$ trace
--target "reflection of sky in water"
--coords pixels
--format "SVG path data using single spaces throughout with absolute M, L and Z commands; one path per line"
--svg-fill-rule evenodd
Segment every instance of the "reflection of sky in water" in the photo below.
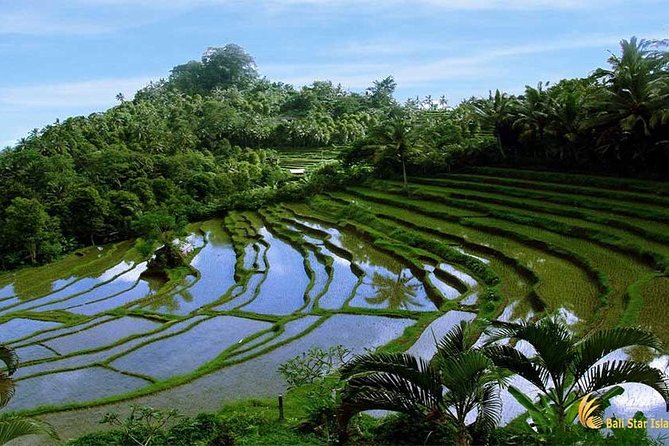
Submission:
M 46 311 L 70 308 L 89 303 L 114 296 L 109 301 L 101 305 L 96 302 L 94 307 L 90 307 L 77 313 L 93 315 L 97 312 L 123 305 L 131 301 L 145 296 L 150 293 L 150 289 L 146 281 L 139 281 L 139 276 L 148 268 L 145 261 L 134 268 L 111 281 L 73 298 L 60 302 L 39 307 L 39 311 Z M 124 298 L 124 294 L 118 294 L 124 292 L 129 295 Z
M 459 246 L 455 246 L 452 248 L 461 253 L 477 259 L 483 263 L 485 264 L 489 264 L 490 260 L 483 257 L 477 256 L 465 251 L 465 249 Z M 482 243 L 483 246 L 489 246 L 488 244 Z
M 152 342 L 117 359 L 111 363 L 114 368 L 164 379 L 189 372 L 214 359 L 222 352 L 231 346 L 242 342 L 245 338 L 265 329 L 271 328 L 272 323 L 230 316 L 217 316 L 201 323 L 180 334 Z
M 178 309 L 169 312 L 177 314 L 186 314 L 218 299 L 224 295 L 228 289 L 235 285 L 234 276 L 236 257 L 233 247 L 229 240 L 225 239 L 219 241 L 216 234 L 209 230 L 207 237 L 209 243 L 204 246 L 193 259 L 191 265 L 200 272 L 200 279 L 189 290 L 189 295 L 193 297 L 192 301 L 180 300 Z
M 246 289 L 237 293 L 237 289 L 233 292 L 231 300 L 213 308 L 218 311 L 226 311 L 243 305 L 249 302 L 253 298 L 260 283 L 264 279 L 264 274 L 260 273 L 255 273 L 249 278 L 247 284 Z
M 71 283 L 78 278 L 76 277 L 78 276 L 71 276 L 67 278 L 54 280 L 51 285 L 51 290 L 54 291 L 59 289 Z M 0 297 L 2 297 L 1 292 L 0 293 Z
M 134 264 L 133 262 L 123 261 L 118 264 L 102 273 L 97 279 L 98 281 L 102 282 L 110 280 L 132 267 Z
M 244 311 L 272 314 L 289 314 L 301 308 L 304 304 L 304 294 L 309 281 L 304 266 L 304 260 L 303 255 L 289 244 L 273 236 L 264 226 L 258 231 L 270 245 L 267 254 L 268 263 L 267 278 L 263 283 L 257 297 L 250 303 L 243 307 Z
M 122 261 L 113 267 L 105 271 L 99 276 L 95 278 L 87 277 L 72 283 L 63 288 L 48 295 L 37 299 L 33 299 L 11 308 L 11 311 L 19 311 L 46 304 L 52 301 L 62 299 L 79 293 L 88 292 L 94 293 L 97 289 L 105 287 L 104 285 L 94 289 L 92 288 L 111 280 L 134 266 L 133 262 Z M 20 301 L 18 299 L 5 302 L 5 304 L 14 304 Z
M 83 331 L 77 332 L 44 342 L 44 344 L 61 354 L 69 354 L 79 351 L 99 348 L 116 342 L 117 340 L 158 328 L 161 324 L 145 319 L 126 316 L 121 318 L 112 320 L 89 328 Z
M 324 246 L 320 246 L 320 250 L 326 256 L 333 258 L 332 270 L 333 268 L 333 277 L 326 292 L 319 300 L 318 307 L 329 309 L 337 309 L 342 307 L 345 301 L 350 295 L 357 284 L 359 279 L 351 270 L 351 263 L 347 260 L 335 254 Z
M 249 270 L 253 268 L 256 258 L 257 252 L 255 248 L 256 245 L 250 244 L 244 248 L 244 258 L 243 265 L 244 269 Z
M 521 317 L 513 318 L 515 309 L 519 305 L 519 301 L 516 300 L 511 303 L 504 309 L 502 314 L 496 319 L 503 322 L 519 322 L 523 320 L 527 321 L 534 316 L 534 311 L 529 311 Z
M 478 293 L 474 292 L 469 295 L 460 302 L 463 305 L 475 305 L 478 300 Z
M 477 281 L 471 276 L 457 269 L 451 265 L 446 263 L 440 263 L 438 268 L 456 277 L 468 286 L 472 287 L 477 285 Z
M 2 324 L 0 324 L 0 343 L 7 343 L 7 342 L 25 337 L 37 331 L 44 330 L 60 326 L 60 324 L 55 322 L 39 321 L 30 319 L 16 318 Z
M 439 292 L 443 295 L 443 297 L 450 300 L 457 299 L 460 295 L 459 291 L 446 283 L 436 276 L 433 271 L 435 270 L 434 266 L 428 264 L 424 264 L 424 269 L 428 271 L 427 278 L 433 286 L 437 288 Z
M 315 278 L 311 290 L 309 291 L 310 303 L 308 308 L 310 309 L 314 302 L 315 297 L 322 293 L 327 282 L 328 277 L 327 273 L 325 269 L 325 265 L 319 262 L 314 252 L 310 251 L 307 258 L 309 264 L 315 276 Z
M 570 325 L 574 325 L 580 321 L 580 318 L 579 318 L 571 311 L 563 307 L 561 307 L 558 311 L 559 316 L 566 324 Z
M 327 233 L 330 237 L 329 241 L 338 246 L 341 246 L 341 233 L 337 229 L 330 227 L 326 227 L 319 224 L 310 222 L 303 220 L 296 219 L 296 221 L 305 226 L 314 229 Z
M 149 384 L 141 379 L 124 375 L 101 367 L 93 367 L 84 369 L 45 375 L 17 382 L 17 392 L 8 405 L 8 409 L 13 410 L 34 407 L 37 400 L 42 404 L 58 404 L 87 401 L 124 393 Z M 94 382 L 96 385 L 87 385 Z
M 5 298 L 10 297 L 14 295 L 14 288 L 13 284 L 10 284 L 0 289 L 0 298 Z
M 477 317 L 475 313 L 456 311 L 450 311 L 432 322 L 423 332 L 419 338 L 406 352 L 406 353 L 428 360 L 432 358 L 437 351 L 435 339 L 438 341 L 462 321 L 470 321 Z
M 121 353 L 126 352 L 142 344 L 154 339 L 172 334 L 185 329 L 197 321 L 204 319 L 204 316 L 198 316 L 177 322 L 162 330 L 126 341 L 114 347 L 93 353 L 79 355 L 67 357 L 54 361 L 44 362 L 29 366 L 20 367 L 15 376 L 19 378 L 30 376 L 48 371 L 56 371 L 88 366 L 96 364 Z
M 320 319 L 320 317 L 310 315 L 289 322 L 284 324 L 282 333 L 265 343 L 260 339 L 254 340 L 243 348 L 249 350 L 239 355 L 234 357 L 234 360 L 238 360 L 255 354 L 260 351 L 296 336 L 300 334 L 306 330 Z

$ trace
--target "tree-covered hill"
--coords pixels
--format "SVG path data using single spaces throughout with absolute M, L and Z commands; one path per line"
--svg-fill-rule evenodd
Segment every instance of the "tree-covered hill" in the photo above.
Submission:
M 258 77 L 252 57 L 235 44 L 207 50 L 201 62 L 194 61 L 175 67 L 168 79 L 149 85 L 128 102 L 119 94 L 120 104 L 104 112 L 67 119 L 34 131 L 12 148 L 5 149 L 0 155 L 0 221 L 0 270 L 25 264 L 48 262 L 64 251 L 83 245 L 136 236 L 139 216 L 156 214 L 156 223 L 164 213 L 176 220 L 200 217 L 234 206 L 240 193 L 259 187 L 277 188 L 285 179 L 275 152 L 259 148 L 282 146 L 314 146 L 351 142 L 364 136 L 369 125 L 378 120 L 383 106 L 391 104 L 394 84 L 380 83 L 364 95 L 352 94 L 329 82 L 317 82 L 300 90 Z

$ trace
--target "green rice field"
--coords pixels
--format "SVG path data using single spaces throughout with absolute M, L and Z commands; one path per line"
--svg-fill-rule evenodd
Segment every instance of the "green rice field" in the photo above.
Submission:
M 134 403 L 175 407 L 187 413 L 218 409 L 222 401 L 275 395 L 286 391 L 277 369 L 280 364 L 314 346 L 344 345 L 359 354 L 367 349 L 401 350 L 428 357 L 434 351 L 426 332 L 439 337 L 460 321 L 478 318 L 518 321 L 558 312 L 579 334 L 614 326 L 643 325 L 669 343 L 669 193 L 665 184 L 555 174 L 532 171 L 484 168 L 437 178 L 411 178 L 408 192 L 396 181 L 379 181 L 314 197 L 306 203 L 284 203 L 256 211 L 234 211 L 220 218 L 189 225 L 187 236 L 178 241 L 189 255 L 191 269 L 177 269 L 164 278 L 146 277 L 146 263 L 129 242 L 82 250 L 47 266 L 0 275 L 0 340 L 18 350 L 17 392 L 7 409 L 42 416 L 67 434 L 83 432 L 105 412 Z M 321 162 L 321 152 L 296 150 L 281 155 L 285 168 L 309 168 Z M 649 398 L 645 415 L 665 408 L 638 388 L 631 398 Z M 649 358 L 649 362 L 666 363 L 666 357 Z

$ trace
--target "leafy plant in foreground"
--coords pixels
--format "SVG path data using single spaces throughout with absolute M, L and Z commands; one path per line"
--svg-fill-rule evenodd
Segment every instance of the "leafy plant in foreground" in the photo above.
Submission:
M 319 347 L 313 347 L 306 352 L 280 365 L 279 371 L 291 388 L 302 386 L 307 386 L 306 402 L 307 422 L 305 427 L 322 434 L 330 440 L 336 431 L 336 411 L 339 404 L 339 398 L 341 384 L 336 373 L 338 368 L 348 361 L 351 351 L 342 345 L 337 345 L 326 350 Z
M 539 398 L 534 402 L 522 392 L 511 385 L 508 390 L 528 411 L 536 428 L 540 433 L 558 438 L 571 428 L 577 415 L 579 402 L 586 394 L 595 393 L 605 408 L 610 399 L 623 392 L 619 384 L 630 382 L 645 384 L 660 393 L 669 407 L 669 379 L 662 372 L 643 363 L 629 359 L 601 361 L 608 354 L 625 347 L 642 346 L 662 351 L 662 344 L 653 334 L 637 328 L 615 328 L 596 332 L 582 340 L 574 335 L 565 324 L 555 317 L 548 317 L 538 321 L 518 323 L 496 323 L 496 330 L 485 349 L 486 355 L 499 367 L 505 368 L 528 381 L 539 390 Z M 508 345 L 498 345 L 496 341 L 508 338 L 529 343 L 536 353 L 529 357 L 519 350 Z
M 117 413 L 107 413 L 99 423 L 108 424 L 120 428 L 126 441 L 130 441 L 134 444 L 140 446 L 149 446 L 156 437 L 163 434 L 165 429 L 176 421 L 183 418 L 175 408 L 167 411 L 156 409 L 150 407 L 133 405 L 130 414 L 123 421 Z
M 340 370 L 346 382 L 339 411 L 340 440 L 344 441 L 347 437 L 346 429 L 349 421 L 354 415 L 363 411 L 379 409 L 401 412 L 422 420 L 449 427 L 455 434 L 459 446 L 471 445 L 474 440 L 480 440 L 493 430 L 499 422 L 502 408 L 499 396 L 499 386 L 505 381 L 491 360 L 475 344 L 478 334 L 471 323 L 462 322 L 448 333 L 438 344 L 436 353 L 430 362 L 407 354 L 373 353 L 357 356 Z M 476 413 L 475 421 L 469 422 L 468 415 Z
M 25 417 L 9 415 L 4 415 L 0 417 L 0 444 L 5 444 L 17 438 L 29 435 L 47 435 L 53 438 L 58 438 L 52 427 L 48 424 L 39 420 Z M 13 349 L 4 345 L 0 345 L 0 359 L 4 364 L 4 369 L 0 371 L 0 407 L 7 405 L 14 394 L 15 386 L 12 376 L 18 366 L 18 357 Z

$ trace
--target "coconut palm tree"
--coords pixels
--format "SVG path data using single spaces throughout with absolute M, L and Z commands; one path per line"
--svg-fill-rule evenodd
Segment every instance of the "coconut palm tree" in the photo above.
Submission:
M 477 100 L 473 102 L 473 109 L 476 115 L 482 119 L 483 126 L 491 128 L 496 139 L 498 149 L 503 159 L 507 156 L 503 147 L 501 136 L 502 131 L 505 126 L 509 125 L 516 102 L 514 98 L 509 96 L 505 93 L 496 90 L 494 95 L 490 91 L 488 99 Z
M 610 69 L 598 69 L 593 74 L 593 78 L 599 80 L 603 86 L 588 100 L 593 117 L 586 123 L 586 127 L 593 128 L 599 132 L 600 136 L 597 142 L 599 152 L 619 160 L 626 161 L 646 158 L 657 146 L 657 138 L 653 138 L 653 128 L 669 123 L 669 110 L 666 105 L 669 98 L 669 82 L 666 71 L 669 64 L 669 53 L 653 50 L 653 41 L 638 40 L 634 37 L 629 40 L 621 40 L 622 56 L 612 55 L 609 59 Z
M 409 118 L 404 113 L 397 111 L 389 117 L 385 123 L 375 131 L 375 135 L 379 145 L 376 154 L 377 160 L 384 159 L 390 159 L 400 163 L 402 170 L 404 190 L 408 192 L 408 182 L 406 168 L 406 163 L 411 149 L 409 140 L 412 130 L 412 126 Z
M 564 432 L 574 421 L 577 414 L 578 402 L 586 395 L 592 393 L 603 395 L 606 390 L 623 383 L 637 383 L 644 384 L 657 391 L 665 400 L 669 411 L 669 379 L 661 371 L 631 359 L 602 361 L 606 355 L 622 348 L 640 346 L 662 350 L 661 342 L 652 334 L 638 328 L 621 327 L 599 331 L 583 338 L 577 336 L 559 319 L 553 316 L 536 321 L 518 323 L 496 323 L 485 350 L 489 358 L 499 367 L 507 369 L 534 385 L 540 393 L 540 405 L 544 412 L 549 409 L 546 420 L 554 420 L 556 432 Z M 537 353 L 533 356 L 527 356 L 516 348 L 498 343 L 502 338 L 528 342 Z M 518 390 L 510 386 L 509 390 L 520 403 L 527 408 L 532 402 Z
M 536 157 L 538 155 L 537 150 L 540 146 L 546 147 L 545 134 L 549 121 L 548 108 L 548 95 L 542 82 L 538 82 L 537 88 L 526 86 L 524 95 L 517 103 L 513 125 L 514 129 L 520 130 L 520 139 L 532 148 L 532 155 Z
M 504 381 L 492 362 L 475 344 L 478 334 L 472 324 L 463 322 L 448 333 L 438 344 L 436 354 L 429 362 L 408 354 L 373 353 L 357 356 L 340 369 L 342 378 L 346 380 L 338 413 L 338 421 L 341 441 L 346 440 L 346 427 L 351 417 L 361 411 L 378 409 L 402 412 L 431 422 L 447 424 L 455 430 L 459 446 L 469 446 L 475 437 L 479 438 L 494 429 L 500 420 L 501 404 L 499 396 L 499 385 Z M 468 424 L 469 416 L 475 415 L 475 420 Z
M 9 415 L 10 416 L 0 416 L 0 444 L 5 444 L 14 439 L 20 437 L 27 435 L 39 434 L 45 434 L 57 439 L 57 437 L 52 427 L 46 423 L 35 419 Z M 3 370 L 0 370 L 0 407 L 6 406 L 14 394 L 15 386 L 12 376 L 16 370 L 18 365 L 18 357 L 13 349 L 4 345 L 0 345 L 0 360 L 4 365 Z

